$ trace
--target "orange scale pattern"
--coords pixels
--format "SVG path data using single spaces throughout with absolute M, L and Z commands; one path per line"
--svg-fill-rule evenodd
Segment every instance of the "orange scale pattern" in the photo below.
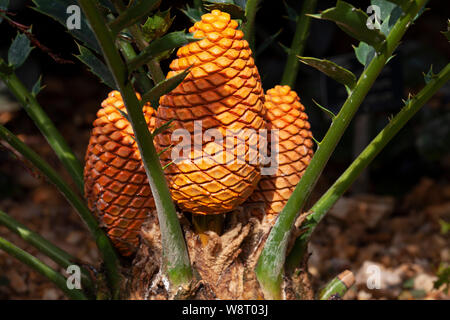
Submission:
M 156 138 L 157 148 L 161 150 L 178 142 L 172 140 L 172 133 L 178 129 L 185 129 L 191 134 L 190 143 L 194 143 L 195 121 L 202 121 L 202 159 L 193 150 L 186 155 L 189 160 L 171 164 L 165 171 L 173 197 L 182 210 L 198 214 L 217 214 L 231 211 L 244 202 L 254 190 L 260 178 L 260 164 L 256 161 L 250 162 L 252 155 L 262 141 L 250 145 L 246 131 L 251 129 L 257 132 L 261 129 L 265 129 L 263 94 L 260 77 L 247 41 L 243 39 L 243 32 L 237 29 L 238 23 L 230 18 L 229 14 L 214 10 L 206 15 L 189 30 L 195 37 L 203 39 L 180 48 L 177 53 L 178 58 L 171 63 L 167 79 L 191 67 L 189 74 L 178 87 L 161 98 L 156 117 L 156 126 L 160 126 L 169 120 L 174 119 L 172 128 Z M 205 141 L 204 132 L 209 129 L 216 129 L 224 139 L 227 132 L 238 132 L 237 140 L 232 151 L 225 147 L 231 142 Z M 161 163 L 165 165 L 173 161 L 169 150 L 161 155 Z M 238 155 L 247 161 L 235 161 Z
M 300 180 L 310 161 L 313 155 L 313 142 L 307 115 L 304 107 L 301 103 L 297 93 L 288 86 L 277 86 L 267 91 L 265 97 L 265 105 L 267 112 L 266 116 L 269 129 L 279 129 L 279 157 L 278 168 L 275 174 L 270 176 L 262 176 L 258 186 L 247 202 L 249 204 L 262 204 L 264 208 L 265 214 L 278 214 L 283 208 Z
M 149 213 L 155 210 L 155 206 L 145 171 L 131 125 L 125 117 L 118 111 L 127 112 L 119 91 L 113 91 L 108 96 L 97 113 L 97 117 L 93 124 L 93 128 L 85 159 L 86 163 L 84 168 L 85 194 L 90 209 L 97 217 L 101 224 L 106 230 L 113 244 L 122 256 L 128 256 L 134 253 L 139 243 L 139 233 L 142 225 Z M 143 109 L 146 121 L 151 131 L 155 126 L 154 110 L 147 104 Z

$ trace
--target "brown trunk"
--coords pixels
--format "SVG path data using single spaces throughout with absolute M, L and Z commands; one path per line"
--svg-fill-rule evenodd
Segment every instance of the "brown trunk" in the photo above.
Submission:
M 160 233 L 156 218 L 144 225 L 141 233 L 142 239 L 140 248 L 137 253 L 127 278 L 125 298 L 130 299 L 230 299 L 234 300 L 249 299 L 264 299 L 254 271 L 257 260 L 272 226 L 275 220 L 273 216 L 255 217 L 249 212 L 237 211 L 225 215 L 223 231 L 220 236 L 212 231 L 206 231 L 207 243 L 203 244 L 192 223 L 184 216 L 180 214 L 180 220 L 183 228 L 191 262 L 194 269 L 195 279 L 188 288 L 169 288 L 167 280 L 161 272 L 161 258 Z M 312 299 L 313 295 L 309 277 L 306 271 L 307 259 L 305 259 L 302 266 L 291 274 L 285 276 L 284 289 L 286 299 Z

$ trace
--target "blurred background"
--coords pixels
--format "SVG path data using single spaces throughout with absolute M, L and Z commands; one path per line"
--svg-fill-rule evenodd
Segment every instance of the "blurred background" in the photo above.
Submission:
M 382 152 L 343 198 L 334 207 L 315 233 L 311 243 L 310 272 L 317 289 L 346 268 L 356 274 L 356 286 L 346 294 L 346 299 L 449 299 L 445 286 L 433 286 L 437 279 L 449 282 L 450 242 L 448 227 L 450 220 L 450 87 L 448 83 L 435 95 Z M 311 205 L 332 184 L 367 144 L 387 123 L 390 116 L 398 113 L 409 93 L 417 92 L 424 86 L 424 75 L 432 67 L 436 73 L 450 61 L 450 44 L 440 32 L 446 30 L 450 9 L 449 1 L 435 0 L 428 3 L 428 9 L 409 30 L 395 56 L 386 67 L 335 151 L 310 200 Z M 14 20 L 25 25 L 33 25 L 33 32 L 40 42 L 65 59 L 71 60 L 74 64 L 59 65 L 45 53 L 35 47 L 30 58 L 18 72 L 19 77 L 31 88 L 41 75 L 44 88 L 38 100 L 80 159 L 84 158 L 92 124 L 101 102 L 110 90 L 98 81 L 74 56 L 78 51 L 73 39 L 60 24 L 33 10 L 29 0 L 13 0 L 11 11 L 15 12 Z M 56 189 L 18 159 L 0 141 L 0 208 L 18 220 L 87 263 L 97 263 L 99 257 L 93 241 L 77 216 Z M 255 51 L 255 58 L 266 91 L 279 83 L 287 56 L 283 46 L 290 47 L 296 23 L 289 19 L 288 7 L 299 12 L 303 1 L 262 1 L 256 19 L 256 48 L 267 38 L 282 30 L 268 48 Z M 329 118 L 313 103 L 312 99 L 337 113 L 345 98 L 345 90 L 319 72 L 302 64 L 295 88 L 307 110 L 315 138 L 321 140 L 330 124 Z M 0 251 L 0 299 L 62 299 L 64 295 L 44 278 Z M 358 76 L 362 71 L 362 65 L 356 60 L 352 46 L 359 44 L 330 22 L 313 19 L 304 56 L 329 59 L 348 68 Z M 0 81 L 0 123 L 5 125 L 67 177 L 53 152 L 25 112 Z M 171 30 L 187 29 L 192 23 L 179 9 L 184 8 L 187 2 L 162 0 L 161 10 L 171 8 L 176 18 Z M 4 22 L 0 26 L 0 55 L 4 57 L 17 30 Z M 370 291 L 365 284 L 368 276 L 367 267 L 377 264 L 382 272 L 382 289 Z M 56 268 L 54 263 L 28 246 L 1 226 L 0 236 L 7 238 Z M 320 0 L 317 12 L 335 6 L 335 0 Z M 365 10 L 371 1 L 347 1 Z M 167 71 L 170 59 L 161 65 Z

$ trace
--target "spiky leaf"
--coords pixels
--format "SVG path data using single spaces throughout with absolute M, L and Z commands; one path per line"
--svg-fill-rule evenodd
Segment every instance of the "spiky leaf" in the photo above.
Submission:
M 103 82 L 111 88 L 116 89 L 115 82 L 113 76 L 106 65 L 94 54 L 87 48 L 78 44 L 80 54 L 76 56 L 79 60 L 89 67 L 89 70 L 97 76 Z
M 153 10 L 157 9 L 162 0 L 135 0 L 128 9 L 120 14 L 115 20 L 110 23 L 110 27 L 113 34 L 118 34 L 122 30 L 137 23 L 142 19 L 150 14 Z
M 412 0 L 386 0 L 402 8 L 403 11 L 406 11 L 411 3 L 412 3 Z
M 194 23 L 201 20 L 201 17 L 203 13 L 200 9 L 196 8 L 192 8 L 188 5 L 187 4 L 186 9 L 180 9 L 191 21 L 192 22 Z
M 30 46 L 30 41 L 26 35 L 18 33 L 11 46 L 8 52 L 8 61 L 10 65 L 14 68 L 18 68 L 23 65 L 30 53 L 33 48 Z
M 74 0 L 33 0 L 35 7 L 32 8 L 43 14 L 51 17 L 60 23 L 67 29 L 67 19 L 69 18 L 69 14 L 67 12 L 68 7 L 74 5 L 78 5 L 78 1 Z M 81 41 L 88 47 L 99 53 L 102 51 L 89 24 L 82 10 L 80 10 L 80 29 L 67 30 L 77 39 Z
M 246 22 L 245 10 L 241 7 L 233 3 L 233 1 L 229 1 L 225 0 L 226 1 L 216 0 L 208 0 L 204 2 L 204 6 L 209 10 L 220 10 L 220 11 L 229 13 L 232 18 L 241 20 L 244 22 Z
M 188 43 L 200 40 L 199 38 L 194 38 L 193 34 L 187 33 L 183 31 L 178 31 L 167 34 L 160 38 L 153 41 L 135 58 L 129 62 L 128 66 L 130 71 L 135 70 L 160 54 L 169 50 L 188 44 Z
M 157 109 L 159 105 L 159 101 L 160 97 L 168 93 L 174 89 L 182 82 L 189 72 L 190 67 L 182 72 L 170 78 L 164 80 L 159 83 L 143 96 L 142 101 L 143 104 L 150 101 L 151 106 L 155 109 Z
M 320 59 L 309 57 L 302 57 L 298 56 L 299 60 L 305 64 L 315 68 L 340 83 L 347 86 L 352 90 L 356 83 L 356 76 L 350 71 L 338 65 L 333 62 L 328 60 Z
M 369 16 L 360 9 L 358 9 L 346 2 L 338 0 L 336 7 L 328 9 L 317 15 L 309 15 L 310 17 L 333 21 L 345 32 L 354 38 L 358 40 L 366 43 L 373 47 L 378 51 L 380 51 L 385 43 L 386 36 L 377 29 L 369 29 L 366 24 Z

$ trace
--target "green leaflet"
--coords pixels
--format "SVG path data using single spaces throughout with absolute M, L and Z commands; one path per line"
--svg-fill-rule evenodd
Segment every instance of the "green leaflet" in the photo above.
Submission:
M 338 0 L 336 7 L 328 9 L 317 15 L 310 15 L 311 17 L 333 21 L 345 32 L 354 38 L 358 40 L 366 43 L 373 47 L 378 51 L 382 50 L 384 44 L 386 39 L 385 35 L 375 28 L 376 29 L 369 29 L 366 24 L 369 18 L 362 10 L 354 7 L 351 4 Z
M 174 89 L 182 82 L 189 72 L 190 67 L 182 72 L 172 77 L 160 82 L 148 92 L 143 95 L 142 100 L 142 105 L 150 101 L 151 106 L 156 110 L 159 105 L 159 101 L 160 97 L 168 93 Z
M 322 72 L 336 81 L 344 85 L 350 87 L 348 88 L 353 89 L 356 84 L 356 76 L 350 71 L 338 65 L 333 62 L 328 60 L 320 59 L 309 57 L 304 57 L 298 56 L 299 60 L 303 63 L 308 65 Z
M 31 7 L 35 10 L 54 19 L 60 23 L 65 27 L 70 14 L 67 13 L 68 8 L 73 5 L 78 5 L 78 0 L 33 0 L 35 7 Z M 68 30 L 68 32 L 76 38 L 84 43 L 88 47 L 98 53 L 102 52 L 93 32 L 88 23 L 85 16 L 80 9 L 81 13 L 80 20 L 81 24 L 79 29 Z
M 135 0 L 129 7 L 127 10 L 123 12 L 113 21 L 109 24 L 112 34 L 116 35 L 122 30 L 139 22 L 140 20 L 149 15 L 149 13 L 157 8 L 161 2 L 161 0 Z
M 198 38 L 194 38 L 192 34 L 182 31 L 178 31 L 167 34 L 160 38 L 153 41 L 135 58 L 128 63 L 128 67 L 130 72 L 137 69 L 151 60 L 160 54 L 169 50 L 188 44 L 188 43 L 200 40 L 202 40 Z
M 203 13 L 200 9 L 196 8 L 192 8 L 188 5 L 187 4 L 186 9 L 179 9 L 192 21 L 190 22 L 194 23 L 201 20 L 201 16 Z
M 112 89 L 116 89 L 115 82 L 113 76 L 106 65 L 94 54 L 87 48 L 78 44 L 80 54 L 76 56 L 79 60 L 89 67 L 90 71 L 100 78 L 100 80 Z
M 33 48 L 30 45 L 30 41 L 25 34 L 18 33 L 11 46 L 8 52 L 8 59 L 9 65 L 14 68 L 18 68 L 23 65 L 30 53 Z

